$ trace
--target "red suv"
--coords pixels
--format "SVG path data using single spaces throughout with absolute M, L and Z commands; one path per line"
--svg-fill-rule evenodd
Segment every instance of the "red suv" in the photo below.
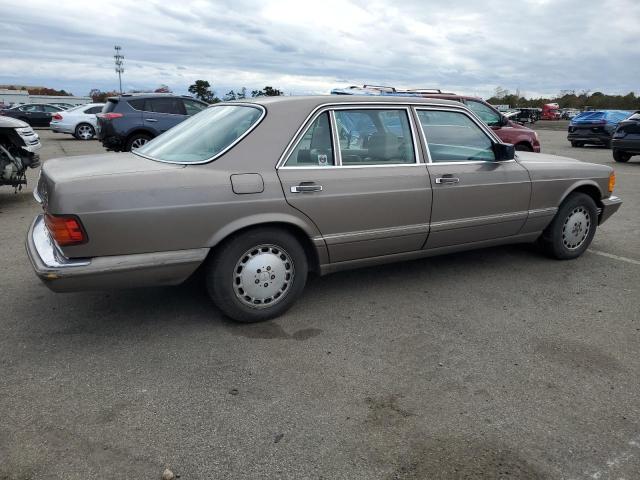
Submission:
M 469 108 L 489 126 L 504 143 L 514 144 L 516 150 L 535 152 L 540 152 L 541 148 L 537 132 L 511 121 L 486 102 L 480 98 L 447 92 L 443 92 L 438 89 L 422 89 L 400 90 L 393 87 L 385 87 L 365 85 L 363 88 L 354 86 L 341 89 L 332 89 L 331 94 L 354 95 L 412 96 L 445 99 L 461 102 Z

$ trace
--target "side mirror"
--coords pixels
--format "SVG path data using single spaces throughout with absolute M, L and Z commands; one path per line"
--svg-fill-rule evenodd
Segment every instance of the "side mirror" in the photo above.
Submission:
M 505 115 L 501 115 L 499 123 L 500 126 L 503 127 L 509 125 L 509 120 Z
M 513 160 L 515 157 L 515 148 L 513 144 L 497 143 L 493 146 L 495 156 L 495 160 L 498 161 Z

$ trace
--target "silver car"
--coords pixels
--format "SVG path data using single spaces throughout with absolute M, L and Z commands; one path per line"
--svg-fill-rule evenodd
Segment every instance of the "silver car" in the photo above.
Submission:
M 539 241 L 550 255 L 561 260 L 578 257 L 587 249 L 598 227 L 621 206 L 621 199 L 612 195 L 615 177 L 611 167 L 543 154 L 514 151 L 513 145 L 503 144 L 488 127 L 462 104 L 444 100 L 389 97 L 267 97 L 213 105 L 131 153 L 107 154 L 51 160 L 44 165 L 35 195 L 45 211 L 33 221 L 27 237 L 27 252 L 38 276 L 54 291 L 180 284 L 202 266 L 209 293 L 221 311 L 237 321 L 254 322 L 281 315 L 303 292 L 309 271 L 322 275 L 340 270 L 503 244 Z

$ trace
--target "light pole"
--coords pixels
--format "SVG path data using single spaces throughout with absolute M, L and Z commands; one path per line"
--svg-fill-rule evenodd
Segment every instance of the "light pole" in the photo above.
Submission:
M 115 70 L 118 75 L 119 79 L 119 86 L 120 94 L 122 94 L 122 86 L 121 75 L 124 71 L 123 63 L 124 57 L 120 54 L 121 50 L 121 46 L 116 45 L 114 48 L 116 52 L 114 56 L 115 62 Z

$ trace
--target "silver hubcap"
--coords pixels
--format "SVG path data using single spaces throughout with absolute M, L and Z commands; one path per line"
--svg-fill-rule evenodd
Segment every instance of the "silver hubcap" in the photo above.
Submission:
M 134 148 L 138 148 L 142 146 L 148 142 L 149 141 L 145 138 L 136 138 L 132 143 L 132 149 Z
M 92 138 L 94 134 L 93 135 L 93 130 L 90 126 L 86 125 L 85 125 L 78 127 L 78 135 L 81 139 L 86 140 L 88 140 Z
M 282 300 L 288 292 L 294 277 L 294 268 L 290 255 L 283 249 L 274 245 L 260 245 L 245 252 L 237 263 L 233 275 L 234 290 L 237 298 L 244 304 L 256 308 L 266 308 Z
M 583 245 L 589 233 L 591 226 L 591 218 L 588 210 L 582 206 L 578 206 L 571 211 L 565 220 L 562 231 L 562 240 L 565 247 L 570 250 L 574 250 Z

